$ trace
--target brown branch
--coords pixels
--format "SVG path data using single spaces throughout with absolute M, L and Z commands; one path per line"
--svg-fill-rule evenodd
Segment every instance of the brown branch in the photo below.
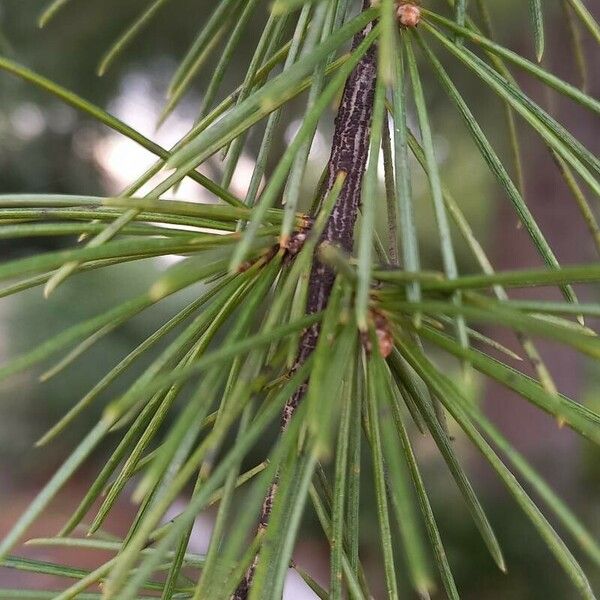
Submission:
M 347 174 L 343 187 L 322 235 L 321 241 L 338 245 L 348 252 L 352 251 L 355 224 L 359 209 L 363 180 L 368 154 L 377 67 L 377 52 L 375 46 L 370 46 L 346 82 L 341 102 L 335 122 L 335 128 L 322 195 L 324 197 L 332 190 L 338 174 L 343 171 Z M 333 286 L 335 274 L 332 268 L 320 262 L 316 252 L 310 274 L 306 313 L 311 314 L 322 311 L 327 305 Z M 315 349 L 320 331 L 320 325 L 316 324 L 306 330 L 302 335 L 293 371 L 297 370 L 307 359 Z M 286 429 L 296 409 L 306 394 L 308 382 L 304 382 L 289 399 L 284 408 L 281 419 L 282 430 Z M 262 508 L 258 527 L 259 531 L 266 528 L 269 518 L 278 483 L 277 477 L 266 495 Z M 258 559 L 257 555 L 231 600 L 247 600 Z M 353 50 L 357 47 L 371 30 L 371 23 L 365 29 L 357 34 L 353 41 Z M 364 0 L 363 11 L 370 7 L 370 0 Z

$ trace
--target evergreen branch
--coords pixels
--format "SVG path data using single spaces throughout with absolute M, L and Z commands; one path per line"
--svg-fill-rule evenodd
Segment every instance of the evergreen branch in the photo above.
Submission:
M 369 151 L 371 122 L 377 72 L 377 49 L 371 45 L 347 80 L 336 119 L 331 152 L 327 167 L 327 174 L 323 188 L 323 197 L 332 192 L 340 172 L 346 173 L 346 178 L 336 203 L 321 237 L 321 242 L 338 245 L 348 252 L 352 250 L 355 224 L 360 204 L 363 180 Z M 325 309 L 332 291 L 336 273 L 330 265 L 322 262 L 317 252 L 314 257 L 309 281 L 306 314 L 315 314 Z M 301 338 L 293 370 L 294 372 L 303 365 L 316 348 L 321 329 L 320 325 L 316 323 L 305 330 Z M 304 382 L 289 399 L 284 407 L 281 419 L 282 431 L 286 430 L 298 406 L 306 395 L 308 383 Z M 278 485 L 277 477 L 269 489 L 263 504 L 258 526 L 259 532 L 267 527 Z M 250 591 L 258 560 L 258 554 L 233 596 L 231 600 L 246 600 Z M 362 31 L 355 35 L 353 42 L 353 50 L 357 49 L 374 26 L 370 22 Z M 369 0 L 364 0 L 363 11 L 370 7 Z

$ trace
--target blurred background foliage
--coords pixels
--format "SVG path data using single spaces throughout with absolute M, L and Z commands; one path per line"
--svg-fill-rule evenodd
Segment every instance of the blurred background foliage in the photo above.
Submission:
M 170 75 L 208 13 L 206 1 L 174 0 L 102 78 L 95 76 L 98 61 L 110 44 L 147 4 L 144 0 L 75 0 L 42 31 L 35 24 L 43 4 L 38 0 L 3 0 L 0 4 L 0 43 L 3 53 L 98 104 L 167 146 L 192 123 L 202 100 L 202 76 L 195 83 L 183 104 L 157 133 L 154 126 Z M 146 152 L 25 83 L 0 72 L 0 192 L 114 194 L 137 176 L 152 159 Z M 457 450 L 467 462 L 505 551 L 511 577 L 501 576 L 486 553 L 457 490 L 426 439 L 415 440 L 453 570 L 466 599 L 568 599 L 573 593 L 545 547 L 484 464 L 457 440 Z M 33 448 L 34 441 L 139 340 L 153 330 L 157 310 L 170 315 L 187 299 L 179 297 L 137 317 L 93 347 L 61 376 L 40 385 L 34 373 L 14 378 L 0 390 L 0 477 L 2 505 L 24 503 L 54 469 L 102 408 L 86 412 L 66 434 L 41 451 Z M 538 266 L 538 259 L 443 91 L 425 67 L 423 73 L 443 176 L 498 268 Z M 596 501 L 600 487 L 600 456 L 596 450 L 501 388 L 476 380 L 474 397 L 487 404 L 489 412 L 518 449 L 524 451 L 596 534 L 600 534 L 600 507 Z M 50 335 L 144 289 L 165 264 L 143 264 L 86 273 L 70 279 L 46 302 L 37 288 L 0 303 L 0 357 L 2 361 L 36 345 Z M 541 143 L 520 126 L 526 169 L 526 199 L 563 264 L 597 259 L 582 220 Z M 580 356 L 572 355 L 568 349 L 541 344 L 542 351 L 562 390 L 600 409 L 600 374 Z M 451 59 L 446 65 L 486 132 L 508 162 L 509 153 L 503 109 L 499 101 Z M 568 81 L 577 83 L 578 77 L 559 0 L 548 0 L 546 66 Z M 532 56 L 527 8 L 521 0 L 488 3 L 495 17 L 498 38 L 507 46 Z M 545 96 L 540 87 L 525 79 L 520 82 L 535 99 L 551 107 L 591 151 L 600 149 L 598 123 L 587 113 L 557 97 Z M 430 203 L 417 199 L 419 230 L 424 267 L 437 267 L 440 262 Z M 239 83 L 264 22 L 255 20 L 244 37 L 223 85 L 224 95 Z M 56 239 L 0 243 L 0 253 L 4 260 L 60 244 Z M 249 140 L 233 186 L 244 189 L 260 137 L 260 127 Z M 600 96 L 600 51 L 583 33 L 589 60 L 591 96 Z M 320 170 L 327 157 L 332 119 L 322 123 L 311 157 Z M 277 142 L 283 149 L 303 106 L 300 100 L 288 105 Z M 364 555 L 369 565 L 369 544 L 376 545 L 376 518 L 365 489 L 363 509 L 366 524 L 372 519 L 373 537 L 364 527 Z M 315 563 L 326 561 L 327 549 L 311 546 L 309 521 L 299 551 Z M 474 268 L 466 249 L 458 256 L 463 273 Z M 0 519 L 0 533 L 7 529 L 9 516 L 21 512 L 16 507 Z M 307 205 L 317 181 L 305 181 Z M 600 573 L 589 570 L 592 584 L 600 585 Z M 592 0 L 588 7 L 600 18 L 600 4 Z M 414 190 L 423 197 L 427 190 L 424 179 Z M 200 193 L 183 186 L 181 198 Z M 94 463 L 79 478 L 93 478 Z M 216 160 L 208 164 L 217 176 L 220 166 Z M 0 570 L 0 583 L 14 576 Z M 512 339 L 500 340 L 514 348 Z

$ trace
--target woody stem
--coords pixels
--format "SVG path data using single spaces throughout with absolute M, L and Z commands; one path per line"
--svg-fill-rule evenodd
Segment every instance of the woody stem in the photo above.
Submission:
M 346 172 L 344 184 L 321 237 L 321 241 L 337 245 L 348 252 L 352 251 L 355 224 L 360 204 L 363 178 L 367 162 L 377 69 L 377 52 L 375 46 L 371 46 L 361 59 L 346 82 L 336 119 L 331 151 L 321 197 L 326 196 L 332 189 L 340 172 Z M 321 262 L 315 252 L 310 275 L 306 311 L 307 315 L 319 312 L 326 308 L 333 287 L 335 274 L 331 267 Z M 297 370 L 307 359 L 315 349 L 320 334 L 320 326 L 316 324 L 305 331 L 301 338 L 293 370 Z M 284 408 L 281 419 L 282 430 L 286 429 L 296 409 L 306 394 L 308 382 L 304 382 L 289 399 Z M 277 478 L 271 486 L 265 498 L 259 521 L 259 530 L 266 528 L 277 489 Z M 257 556 L 233 596 L 231 600 L 246 600 L 251 586 L 258 558 Z M 357 34 L 353 41 L 353 50 L 363 41 L 372 28 L 371 24 Z M 363 0 L 363 11 L 370 7 L 370 0 Z

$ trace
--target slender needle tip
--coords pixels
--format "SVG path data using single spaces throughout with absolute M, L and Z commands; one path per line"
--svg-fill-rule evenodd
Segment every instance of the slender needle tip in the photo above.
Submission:
M 136 490 L 132 493 L 131 499 L 134 504 L 139 505 L 143 501 L 147 494 L 148 490 L 148 484 L 142 481 Z
M 49 297 L 52 293 L 55 287 L 53 283 L 54 282 L 49 281 L 44 287 L 43 294 L 44 299 L 48 299 Z

